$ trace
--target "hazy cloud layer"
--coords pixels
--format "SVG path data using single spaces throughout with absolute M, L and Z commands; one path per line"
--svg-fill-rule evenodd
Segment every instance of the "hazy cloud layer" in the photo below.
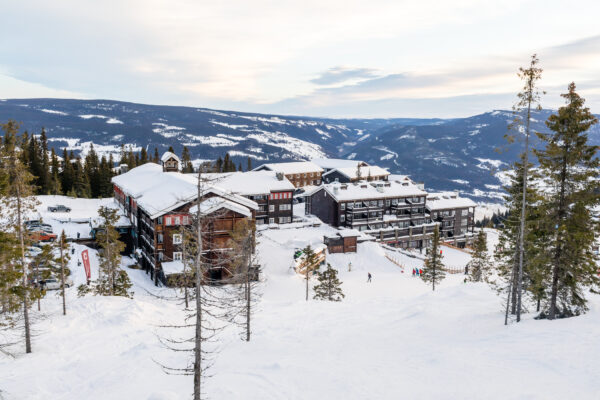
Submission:
M 175 104 L 265 112 L 327 116 L 461 116 L 494 108 L 509 108 L 520 85 L 515 73 L 537 51 L 545 69 L 542 85 L 550 90 L 544 105 L 555 107 L 562 101 L 557 95 L 569 81 L 576 81 L 591 107 L 599 109 L 600 33 L 597 22 L 600 2 L 584 0 L 579 2 L 518 0 L 495 4 L 472 0 L 412 2 L 376 0 L 361 2 L 310 0 L 303 2 L 261 0 L 218 2 L 144 0 L 118 1 L 68 0 L 53 2 L 37 1 L 3 3 L 3 22 L 0 27 L 0 97 L 72 97 L 105 98 L 163 104 Z

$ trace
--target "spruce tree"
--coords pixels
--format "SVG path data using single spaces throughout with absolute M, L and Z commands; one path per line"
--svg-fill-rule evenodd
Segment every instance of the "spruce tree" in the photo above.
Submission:
M 91 194 L 90 182 L 89 182 L 87 174 L 86 175 L 80 158 L 77 158 L 74 169 L 74 178 L 73 183 L 72 190 L 69 195 L 73 197 L 90 198 Z
M 252 159 L 249 157 L 247 157 L 247 171 L 251 171 L 252 169 Z
M 41 167 L 39 179 L 39 194 L 47 194 L 51 193 L 51 175 L 49 153 L 46 133 L 43 127 L 40 137 L 41 153 Z
M 600 161 L 597 157 L 598 146 L 589 145 L 587 130 L 598 121 L 584 104 L 585 100 L 577 94 L 575 84 L 571 83 L 568 87 L 568 92 L 562 95 L 566 102 L 565 106 L 559 108 L 558 112 L 550 116 L 546 122 L 547 127 L 553 132 L 549 134 L 538 133 L 538 137 L 545 143 L 545 148 L 535 152 L 547 187 L 543 204 L 548 220 L 555 225 L 552 239 L 549 246 L 550 262 L 547 270 L 550 280 L 550 298 L 545 310 L 549 319 L 578 315 L 588 310 L 585 290 L 598 291 L 599 283 L 597 260 L 591 249 L 598 226 L 592 211 L 600 202 L 599 187 L 598 182 L 600 178 Z
M 441 240 L 439 230 L 439 225 L 436 225 L 427 254 L 423 271 L 421 275 L 422 280 L 427 283 L 431 282 L 433 292 L 435 289 L 435 284 L 441 282 L 445 277 L 445 272 L 443 269 L 443 265 L 442 261 L 443 257 L 440 250 L 441 244 Z
M 305 288 L 306 288 L 305 293 L 306 294 L 305 299 L 307 302 L 309 299 L 309 290 L 310 274 L 316 266 L 317 260 L 317 256 L 311 246 L 307 245 L 302 251 L 302 265 L 304 268 L 304 273 L 305 277 L 304 277 L 306 285 Z
M 140 158 L 139 165 L 142 165 L 148 162 L 148 156 L 147 151 L 145 147 L 142 147 L 140 154 Z
M 51 176 L 49 189 L 49 193 L 54 195 L 58 195 L 62 194 L 62 189 L 60 175 L 60 170 L 58 158 L 55 152 L 54 148 L 52 148 L 51 153 L 51 169 L 50 174 Z
M 489 281 L 491 285 L 499 294 L 506 295 L 505 318 L 505 324 L 508 324 L 508 314 L 517 315 L 518 303 L 519 252 L 520 244 L 521 215 L 523 196 L 523 182 L 524 154 L 520 154 L 520 160 L 512 163 L 509 184 L 503 189 L 507 192 L 504 198 L 507 211 L 502 219 L 502 224 L 499 230 L 499 240 L 494 253 L 495 262 L 494 267 L 495 271 L 494 278 Z M 534 270 L 542 263 L 545 256 L 544 243 L 548 241 L 547 229 L 540 206 L 541 196 L 538 186 L 540 176 L 530 163 L 528 168 L 527 181 L 526 208 L 524 250 L 522 282 L 523 288 L 537 293 L 534 297 L 540 295 L 539 291 L 533 290 L 533 286 L 539 285 L 539 276 Z
M 487 241 L 486 234 L 482 228 L 478 233 L 473 244 L 473 250 L 471 256 L 471 260 L 468 264 L 468 269 L 471 281 L 476 282 L 480 282 L 486 279 L 489 273 L 490 264 L 489 263 L 489 257 L 487 251 Z
M 72 193 L 73 188 L 75 171 L 74 170 L 73 164 L 71 161 L 72 159 L 67 152 L 66 148 L 63 152 L 64 165 L 62 172 L 60 176 L 61 178 L 61 184 L 63 193 L 67 194 Z
M 98 254 L 99 260 L 99 277 L 94 286 L 94 291 L 97 295 L 112 296 L 120 296 L 131 297 L 130 289 L 132 285 L 129 279 L 127 272 L 121 269 L 121 253 L 125 248 L 125 244 L 119 240 L 119 233 L 115 227 L 115 225 L 119 219 L 118 210 L 113 208 L 101 206 L 98 212 L 100 219 L 100 224 L 96 238 L 96 242 L 101 250 Z
M 315 292 L 314 299 L 333 301 L 341 301 L 345 296 L 341 289 L 342 282 L 338 279 L 337 270 L 332 268 L 328 262 L 327 267 L 323 272 L 319 271 L 317 277 L 319 283 L 313 287 Z
M 216 161 L 215 163 L 215 167 L 214 168 L 216 173 L 224 172 L 223 169 L 223 161 L 220 156 Z
M 157 148 L 155 147 L 154 151 L 154 155 L 152 161 L 153 162 L 158 164 L 160 160 L 160 158 L 159 153 Z
M 181 160 L 182 162 L 182 173 L 192 173 L 194 172 L 194 168 L 191 160 L 191 156 L 189 150 L 187 146 L 184 146 L 183 148 Z
M 2 126 L 4 133 L 4 143 L 0 157 L 0 168 L 5 176 L 2 180 L 3 189 L 0 195 L 0 207 L 2 211 L 2 217 L 3 231 L 10 232 L 15 235 L 19 258 L 17 264 L 20 269 L 21 279 L 21 285 L 15 290 L 21 301 L 23 316 L 25 347 L 26 353 L 31 353 L 31 330 L 29 314 L 29 309 L 31 305 L 31 297 L 36 295 L 28 281 L 29 267 L 25 257 L 25 249 L 30 239 L 29 235 L 25 232 L 23 223 L 26 215 L 34 212 L 38 203 L 34 196 L 35 192 L 34 177 L 28 170 L 26 165 L 22 164 L 19 152 L 24 150 L 17 137 L 19 126 L 15 121 L 10 121 Z

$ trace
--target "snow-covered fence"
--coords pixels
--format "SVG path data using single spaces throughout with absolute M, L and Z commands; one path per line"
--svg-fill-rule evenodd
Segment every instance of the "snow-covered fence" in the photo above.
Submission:
M 388 260 L 402 269 L 402 272 L 404 272 L 405 266 L 398 260 L 393 257 L 392 257 L 386 253 L 385 256 Z
M 444 266 L 443 270 L 448 273 L 451 274 L 461 274 L 465 273 L 465 267 L 455 266 Z

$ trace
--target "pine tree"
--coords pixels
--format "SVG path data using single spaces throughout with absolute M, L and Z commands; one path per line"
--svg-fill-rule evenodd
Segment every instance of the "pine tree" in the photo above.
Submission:
M 119 219 L 118 210 L 113 208 L 101 206 L 98 211 L 100 219 L 100 223 L 98 231 L 96 235 L 96 243 L 101 249 L 98 254 L 99 260 L 99 277 L 94 286 L 94 291 L 97 295 L 112 296 L 120 296 L 131 297 L 130 289 L 132 285 L 126 271 L 121 269 L 121 253 L 125 248 L 125 244 L 119 240 L 119 233 L 115 227 L 115 225 Z
M 428 283 L 431 282 L 433 292 L 435 289 L 435 284 L 441 282 L 445 277 L 445 272 L 443 269 L 443 265 L 442 261 L 443 257 L 440 249 L 441 245 L 441 241 L 438 224 L 436 226 L 432 236 L 430 245 L 428 249 L 427 257 L 425 261 L 424 269 L 421 275 L 422 280 Z
M 503 189 L 507 192 L 504 198 L 507 210 L 502 219 L 502 224 L 499 230 L 499 240 L 494 253 L 495 263 L 495 278 L 489 281 L 490 285 L 500 294 L 506 295 L 505 324 L 508 324 L 508 316 L 517 314 L 518 297 L 517 284 L 519 269 L 520 226 L 523 195 L 523 175 L 524 154 L 521 154 L 520 160 L 511 164 L 510 183 Z M 544 259 L 547 255 L 544 249 L 545 245 L 549 239 L 547 224 L 540 206 L 541 196 L 538 186 L 540 177 L 530 162 L 529 167 L 526 199 L 527 203 L 526 209 L 523 268 L 522 281 L 523 288 L 533 295 L 537 301 L 543 293 L 536 288 L 540 285 L 540 277 L 537 271 L 544 263 Z
M 19 258 L 17 264 L 20 268 L 21 284 L 16 291 L 21 301 L 23 315 L 25 346 L 26 353 L 31 353 L 31 331 L 29 313 L 31 302 L 30 298 L 34 292 L 28 282 L 29 269 L 25 256 L 25 249 L 29 239 L 24 229 L 23 222 L 25 215 L 34 211 L 38 203 L 34 196 L 35 189 L 33 175 L 28 171 L 27 166 L 22 164 L 18 151 L 23 148 L 18 142 L 17 137 L 19 126 L 15 121 L 10 121 L 2 126 L 4 133 L 4 143 L 0 157 L 0 167 L 5 175 L 3 192 L 1 194 L 2 222 L 7 230 L 15 234 Z
M 220 156 L 216 161 L 215 164 L 215 168 L 214 168 L 217 173 L 223 172 L 223 161 Z
M 154 151 L 154 155 L 152 161 L 153 162 L 158 164 L 160 160 L 160 158 L 159 153 L 157 148 L 155 147 Z
M 50 181 L 49 192 L 54 195 L 58 195 L 62 194 L 62 189 L 60 175 L 60 170 L 58 158 L 53 147 L 51 153 L 51 177 Z
M 66 264 L 70 258 L 68 251 L 69 246 L 68 245 L 66 235 L 64 230 L 63 230 L 57 243 L 59 251 L 59 257 L 58 262 L 60 267 L 61 287 L 61 292 L 63 311 L 63 315 L 66 315 L 66 296 L 65 294 L 66 278 L 71 272 L 66 268 Z
M 342 282 L 338 280 L 337 270 L 333 269 L 329 263 L 327 263 L 327 267 L 324 272 L 319 271 L 317 277 L 319 283 L 313 287 L 315 294 L 312 298 L 316 299 L 340 302 L 345 296 L 341 289 Z
M 535 53 L 531 58 L 529 68 L 519 68 L 518 76 L 525 82 L 523 89 L 517 96 L 519 100 L 513 108 L 515 118 L 513 122 L 509 127 L 511 129 L 516 127 L 518 131 L 523 132 L 524 136 L 523 167 L 522 172 L 523 176 L 522 183 L 521 203 L 518 239 L 519 237 L 518 252 L 518 268 L 515 275 L 516 293 L 517 297 L 516 302 L 516 321 L 520 322 L 522 306 L 522 297 L 525 251 L 525 247 L 527 208 L 527 191 L 529 167 L 529 154 L 530 128 L 532 117 L 532 111 L 542 109 L 539 103 L 542 92 L 537 88 L 537 81 L 541 80 L 542 69 L 538 67 L 539 61 Z M 514 140 L 514 136 L 508 135 L 506 136 L 511 144 Z
M 481 282 L 482 280 L 486 280 L 489 273 L 490 264 L 489 263 L 489 257 L 487 251 L 487 241 L 486 234 L 482 228 L 477 235 L 473 245 L 473 251 L 471 255 L 471 260 L 468 264 L 468 269 L 471 281 L 477 282 Z
M 91 190 L 90 185 L 87 174 L 86 175 L 80 158 L 77 158 L 74 168 L 74 176 L 72 190 L 69 195 L 73 197 L 90 198 L 91 196 Z
M 231 172 L 231 161 L 230 157 L 228 153 L 227 152 L 223 160 L 223 167 L 222 172 Z
M 51 191 L 51 175 L 49 155 L 47 139 L 46 133 L 43 127 L 40 137 L 41 151 L 41 168 L 39 178 L 39 189 L 38 193 L 43 194 L 49 194 Z
M 238 170 L 239 172 L 243 172 L 243 170 L 241 162 L 240 162 L 238 166 Z
M 307 245 L 302 251 L 302 255 L 303 259 L 302 261 L 302 265 L 304 269 L 306 288 L 305 293 L 306 295 L 305 298 L 307 302 L 309 298 L 309 290 L 310 274 L 313 270 L 317 261 L 317 256 L 310 245 Z
M 140 154 L 140 158 L 139 165 L 142 165 L 149 162 L 148 157 L 147 151 L 145 147 L 142 147 Z
M 184 146 L 183 148 L 181 162 L 182 160 L 182 172 L 185 173 L 192 173 L 194 172 L 194 168 L 192 163 L 190 154 L 189 150 L 187 146 Z
M 252 171 L 252 160 L 248 155 L 247 160 L 247 171 Z
M 584 292 L 588 289 L 598 291 L 600 282 L 596 257 L 591 250 L 598 224 L 594 219 L 592 208 L 600 203 L 599 187 L 598 182 L 600 175 L 600 161 L 597 157 L 598 146 L 588 145 L 588 129 L 598 121 L 584 104 L 585 100 L 577 94 L 575 84 L 571 83 L 568 87 L 568 93 L 561 95 L 566 101 L 566 105 L 559 108 L 558 112 L 549 117 L 545 125 L 553 132 L 549 134 L 538 133 L 538 136 L 546 146 L 543 150 L 535 151 L 537 156 L 547 189 L 542 206 L 547 213 L 548 220 L 555 224 L 553 238 L 549 246 L 549 253 L 551 257 L 548 273 L 551 282 L 549 303 L 546 308 L 548 319 L 578 315 L 588 310 Z
M 72 163 L 72 159 L 67 152 L 66 148 L 63 152 L 64 165 L 62 173 L 60 176 L 61 180 L 61 184 L 63 193 L 67 194 L 72 193 L 73 186 L 75 173 L 74 168 Z

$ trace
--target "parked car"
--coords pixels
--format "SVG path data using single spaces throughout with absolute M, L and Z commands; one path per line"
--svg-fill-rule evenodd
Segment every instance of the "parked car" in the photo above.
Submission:
M 51 225 L 45 224 L 41 224 L 39 225 L 26 227 L 27 230 L 30 231 L 37 231 L 41 230 L 46 232 L 49 233 L 53 233 L 53 230 Z
M 57 236 L 56 234 L 42 230 L 31 231 L 31 236 L 34 241 L 49 242 L 53 242 L 56 240 Z
M 36 226 L 40 226 L 41 222 L 39 219 L 37 220 L 28 220 L 23 223 L 25 226 L 26 227 Z
M 40 280 L 39 283 L 43 289 L 50 290 L 57 290 L 61 288 L 61 282 L 59 279 L 55 278 L 50 278 L 48 279 Z M 72 280 L 68 279 L 65 279 L 65 287 L 68 288 L 72 286 L 73 284 Z
M 53 212 L 67 212 L 67 213 L 71 211 L 72 210 L 64 205 L 56 205 L 54 206 L 50 206 L 48 207 L 48 211 Z
M 42 253 L 42 249 L 41 249 L 38 247 L 33 246 L 29 246 L 26 250 L 26 256 L 31 257 L 35 257 L 40 254 Z

